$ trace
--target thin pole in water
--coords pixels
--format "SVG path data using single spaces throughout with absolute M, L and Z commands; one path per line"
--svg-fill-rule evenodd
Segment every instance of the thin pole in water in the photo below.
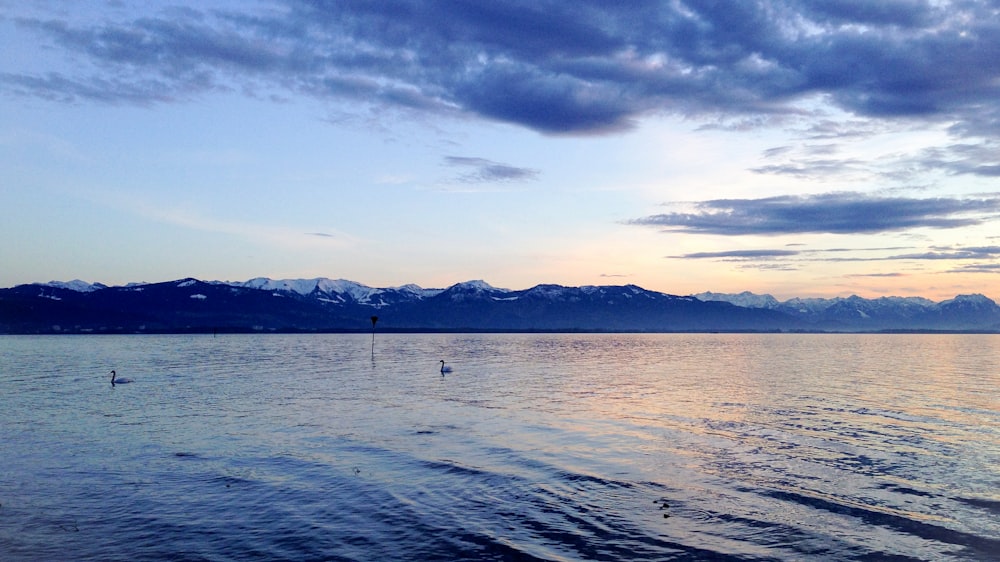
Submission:
M 372 357 L 374 357 L 375 334 L 375 326 L 378 320 L 378 317 L 373 315 L 370 318 L 372 325 L 372 344 L 371 348 L 372 352 Z

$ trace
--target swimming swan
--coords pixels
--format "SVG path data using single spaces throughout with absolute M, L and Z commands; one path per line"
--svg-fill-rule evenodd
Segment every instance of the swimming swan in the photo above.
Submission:
M 123 378 L 116 378 L 116 373 L 113 369 L 111 372 L 111 384 L 113 385 L 120 384 L 124 384 L 133 382 L 133 379 Z
M 452 372 L 452 368 L 451 367 L 446 365 L 444 360 L 440 360 L 441 366 L 440 372 L 443 374 Z

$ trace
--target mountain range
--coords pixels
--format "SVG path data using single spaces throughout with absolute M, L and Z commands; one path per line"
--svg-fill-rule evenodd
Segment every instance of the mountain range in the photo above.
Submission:
M 813 332 L 944 331 L 1000 332 L 1000 306 L 983 295 L 962 295 L 938 303 L 919 297 L 792 299 L 781 302 L 770 295 L 706 293 L 682 297 L 648 290 L 634 285 L 573 287 L 545 284 L 522 290 L 496 288 L 483 281 L 467 281 L 442 289 L 425 289 L 413 284 L 387 288 L 375 288 L 347 280 L 315 279 L 278 280 L 257 278 L 242 282 L 187 280 L 110 286 L 73 281 L 21 285 L 0 290 L 0 334 L 66 333 L 311 332 L 410 331 L 493 331 L 698 332 L 708 331 Z M 371 317 L 379 317 L 375 327 Z

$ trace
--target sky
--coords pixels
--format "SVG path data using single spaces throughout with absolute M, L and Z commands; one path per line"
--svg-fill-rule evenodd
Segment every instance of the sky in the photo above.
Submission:
M 973 0 L 543 1 L 118 1 L 0 0 L 0 271 L 0 287 L 73 278 L 113 285 L 187 278 L 240 281 L 256 277 L 348 279 L 378 288 L 413 283 L 432 289 L 478 278 L 498 287 L 521 290 L 544 282 L 572 286 L 633 284 L 671 294 L 754 291 L 779 297 L 921 296 L 937 300 L 978 292 L 1000 301 L 1000 1 Z

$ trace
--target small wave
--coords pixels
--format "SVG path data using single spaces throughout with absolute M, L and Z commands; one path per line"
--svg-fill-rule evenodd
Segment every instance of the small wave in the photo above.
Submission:
M 173 456 L 179 458 L 186 458 L 195 459 L 202 458 L 197 453 L 182 451 L 178 452 L 174 452 Z
M 1000 501 L 996 500 L 980 498 L 956 497 L 952 499 L 956 500 L 972 506 L 985 509 L 993 514 L 1000 515 Z
M 930 498 L 935 497 L 935 494 L 907 487 L 889 483 L 882 483 L 877 485 L 878 488 L 907 495 L 926 497 Z
M 887 528 L 900 533 L 919 537 L 926 540 L 946 543 L 962 547 L 967 550 L 967 554 L 977 559 L 986 559 L 1000 552 L 1000 540 L 955 530 L 939 525 L 928 523 L 903 516 L 861 506 L 785 490 L 768 490 L 759 493 L 779 500 L 856 518 L 867 524 Z

